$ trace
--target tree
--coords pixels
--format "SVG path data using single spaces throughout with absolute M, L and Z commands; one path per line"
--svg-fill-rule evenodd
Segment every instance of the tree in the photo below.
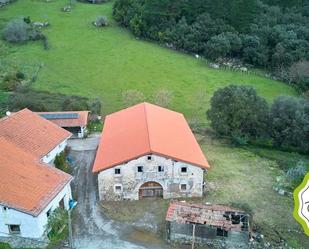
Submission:
M 211 37 L 211 38 L 207 43 L 206 48 L 206 52 L 205 50 L 206 55 L 212 59 L 216 59 L 220 57 L 224 57 L 231 52 L 231 45 L 229 39 L 222 32 L 222 34 Z
M 293 64 L 292 65 L 289 70 L 290 80 L 294 83 L 295 83 L 298 88 L 299 89 L 303 92 L 308 91 L 309 89 L 309 62 L 305 60 L 301 60 Z
M 308 126 L 309 122 L 309 101 L 299 98 L 290 97 L 284 96 L 276 98 L 271 108 L 270 116 L 271 118 L 271 135 L 274 141 L 274 146 L 281 148 L 296 148 L 303 152 L 308 153 L 309 151 L 309 130 Z
M 137 90 L 127 90 L 122 93 L 122 98 L 123 102 L 126 107 L 130 107 L 131 106 L 142 102 L 145 101 L 145 97 L 143 93 Z
M 267 133 L 269 110 L 268 106 L 265 100 L 257 95 L 256 91 L 252 87 L 231 85 L 216 91 L 211 99 L 211 108 L 207 112 L 207 116 L 211 123 L 212 128 L 220 135 L 231 136 L 251 137 L 254 138 L 265 136 Z
M 161 89 L 156 92 L 155 93 L 153 98 L 154 100 L 154 104 L 158 105 L 162 107 L 168 107 L 171 102 L 173 98 L 172 92 L 166 89 Z

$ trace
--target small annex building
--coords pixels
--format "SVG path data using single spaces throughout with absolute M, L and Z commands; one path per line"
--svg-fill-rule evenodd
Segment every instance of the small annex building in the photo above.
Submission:
M 246 212 L 224 205 L 213 205 L 193 204 L 185 202 L 179 202 L 175 201 L 170 203 L 166 216 L 167 228 L 167 238 L 169 241 L 181 243 L 198 243 L 212 245 L 219 248 L 223 246 L 226 248 L 235 249 L 248 248 L 248 244 L 250 235 L 250 225 L 249 223 L 250 217 Z
M 66 111 L 62 112 L 37 112 L 40 116 L 52 122 L 62 128 L 72 133 L 73 134 L 73 138 L 84 138 L 87 134 L 87 130 L 89 111 Z
M 103 131 L 93 167 L 93 172 L 98 174 L 98 179 L 99 195 L 101 200 L 137 200 L 141 198 L 150 197 L 176 198 L 179 197 L 199 197 L 203 195 L 203 174 L 209 167 L 208 163 L 190 128 L 182 114 L 148 103 L 142 103 L 106 116 Z
M 27 109 L 23 109 L 0 119 L 0 137 L 1 137 L 12 143 L 17 147 L 24 151 L 25 151 L 46 163 L 52 163 L 56 156 L 64 150 L 67 144 L 67 140 L 73 135 L 71 133 L 59 127 L 53 123 L 41 117 L 35 113 Z
M 26 109 L 25 109 L 0 119 L 0 237 L 0 241 L 11 236 L 16 236 L 24 238 L 38 238 L 42 239 L 46 238 L 45 230 L 49 215 L 58 207 L 69 209 L 69 202 L 72 198 L 70 183 L 73 179 L 72 176 L 55 168 L 47 163 L 60 151 L 64 149 L 67 140 L 71 135 L 69 132 L 42 118 L 38 115 Z

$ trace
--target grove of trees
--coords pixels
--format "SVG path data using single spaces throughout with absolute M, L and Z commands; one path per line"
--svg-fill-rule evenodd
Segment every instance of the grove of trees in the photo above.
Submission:
M 288 1 L 266 0 L 262 1 L 256 0 L 193 0 L 189 1 L 183 0 L 116 0 L 113 10 L 114 17 L 118 23 L 128 28 L 138 37 L 154 40 L 179 50 L 197 54 L 214 60 L 227 57 L 236 58 L 246 63 L 265 68 L 273 72 L 282 79 L 297 85 L 301 91 L 309 91 L 308 77 L 302 77 L 300 82 L 295 80 L 293 70 L 301 63 L 307 64 L 309 60 L 309 0 L 294 0 Z
M 211 108 L 206 114 L 211 123 L 212 128 L 220 135 L 231 137 L 236 142 L 241 143 L 245 143 L 251 140 L 260 140 L 269 141 L 276 148 L 309 153 L 309 101 L 302 98 L 283 96 L 277 97 L 270 107 L 263 98 L 258 96 L 253 87 L 244 86 L 230 85 L 215 92 L 211 100 Z

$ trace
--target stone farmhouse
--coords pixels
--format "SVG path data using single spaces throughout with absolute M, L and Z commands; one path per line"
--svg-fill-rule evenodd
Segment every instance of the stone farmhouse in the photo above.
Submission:
M 99 195 L 101 200 L 137 200 L 141 198 L 162 196 L 164 198 L 193 197 L 199 197 L 203 195 L 203 189 L 204 185 L 203 176 L 204 172 L 210 167 L 202 151 L 182 114 L 154 105 L 147 103 L 142 103 L 134 106 L 106 116 L 104 127 L 93 168 L 93 172 L 98 174 L 98 179 Z
M 15 236 L 29 238 L 45 238 L 45 228 L 48 218 L 52 211 L 58 207 L 69 209 L 69 201 L 72 197 L 70 183 L 73 177 L 57 169 L 47 163 L 52 161 L 56 154 L 62 151 L 65 147 L 67 139 L 72 135 L 68 132 L 27 109 L 25 109 L 0 119 L 0 238 Z

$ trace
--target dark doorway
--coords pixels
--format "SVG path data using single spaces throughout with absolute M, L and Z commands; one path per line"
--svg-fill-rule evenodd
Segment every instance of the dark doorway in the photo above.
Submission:
M 159 183 L 155 182 L 147 182 L 142 185 L 141 186 L 139 190 L 139 199 L 143 198 L 152 197 L 163 197 L 163 188 Z

